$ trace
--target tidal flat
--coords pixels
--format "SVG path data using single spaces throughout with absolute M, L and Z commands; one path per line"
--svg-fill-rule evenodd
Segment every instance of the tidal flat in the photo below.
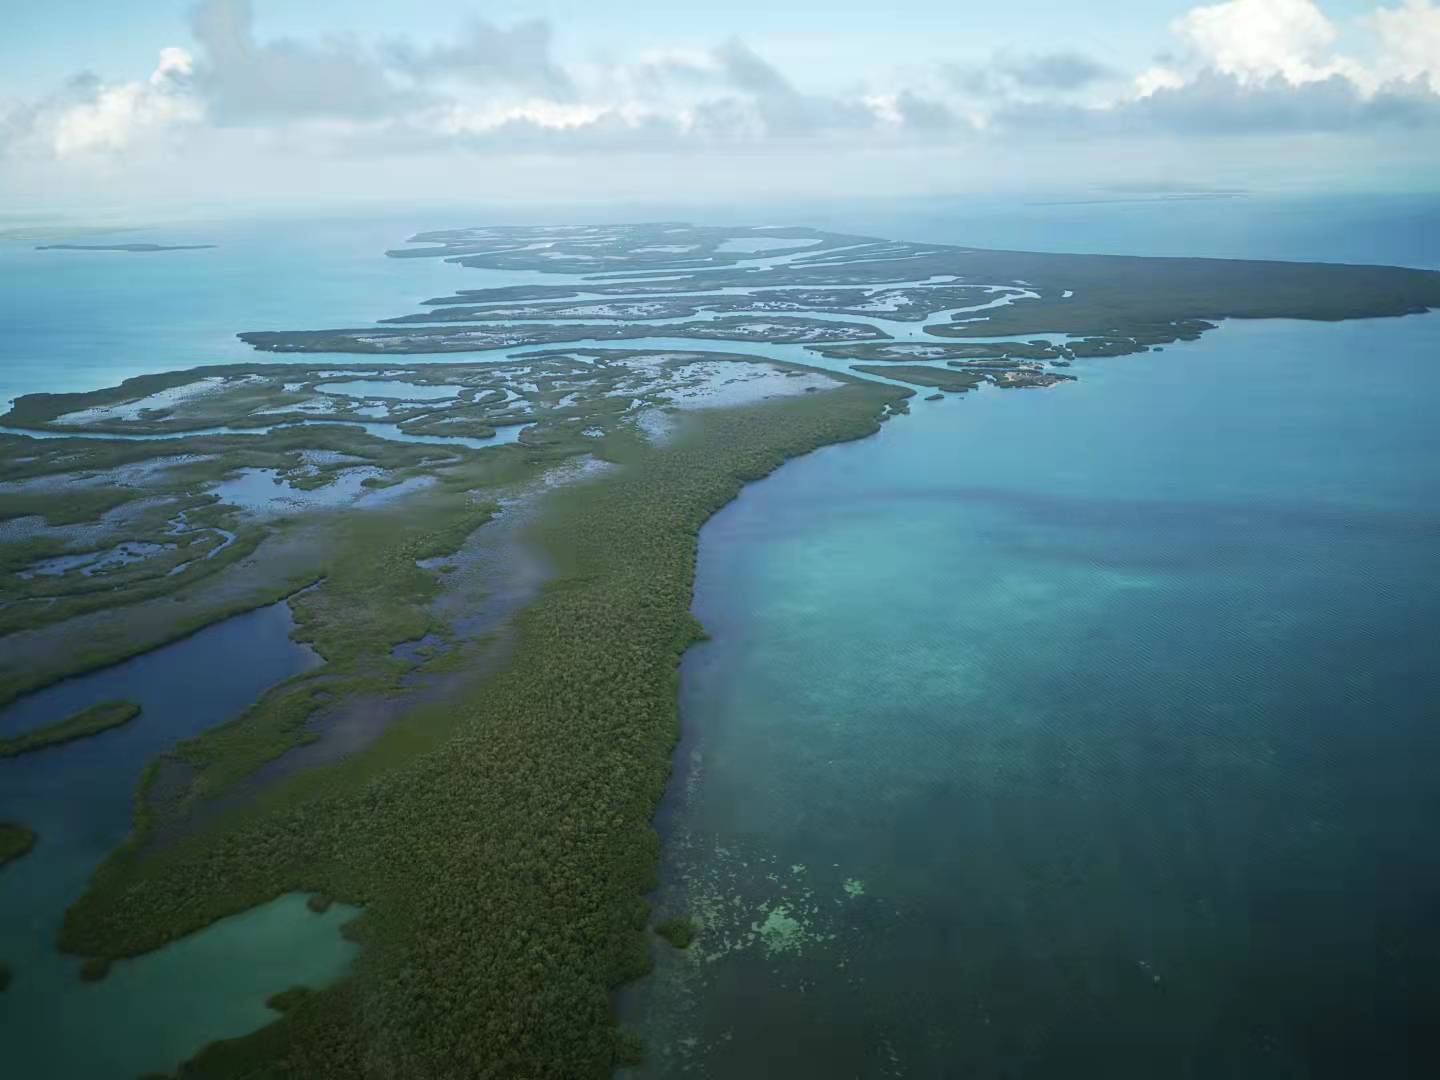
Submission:
M 682 957 L 725 951 L 708 910 L 685 903 L 649 910 L 661 844 L 652 823 L 678 739 L 679 659 L 704 633 L 690 610 L 698 530 L 746 485 L 820 446 L 866 438 L 906 411 L 916 385 L 986 394 L 1005 386 L 1049 387 L 1058 402 L 1075 379 L 1048 369 L 1201 336 L 1223 318 L 1338 318 L 1404 314 L 1440 304 L 1440 274 L 1384 268 L 1034 255 L 881 240 L 805 229 L 715 229 L 665 223 L 645 226 L 498 227 L 423 234 L 395 257 L 450 259 L 474 274 L 538 275 L 535 283 L 456 292 L 457 321 L 400 315 L 406 325 L 241 332 L 242 341 L 295 358 L 144 374 L 103 390 L 23 395 L 0 421 L 0 565 L 3 582 L 0 732 L 20 738 L 60 719 L 38 704 L 85 678 L 111 678 L 264 610 L 294 618 L 276 643 L 307 657 L 183 727 L 144 715 L 137 723 L 14 759 L 16 768 L 57 768 L 114 739 L 153 738 L 136 762 L 134 819 L 100 851 L 76 856 L 43 902 L 61 949 L 99 969 L 145 963 L 282 897 L 323 896 L 345 906 L 355 959 L 325 966 L 306 993 L 274 984 L 275 1022 L 207 1047 L 177 1045 L 168 1063 L 190 1076 L 397 1074 L 603 1076 L 646 1055 L 640 1039 L 616 1026 L 612 993 L 650 969 L 657 933 Z M 753 933 L 779 958 L 808 947 L 820 932 L 800 892 L 757 918 Z M 509 571 L 481 573 L 477 553 L 505 543 L 535 555 L 544 581 L 494 603 Z M 874 884 L 851 874 L 838 902 L 871 912 Z M 50 961 L 7 943 L 16 986 Z M 447 362 L 347 356 L 375 351 L 476 353 Z

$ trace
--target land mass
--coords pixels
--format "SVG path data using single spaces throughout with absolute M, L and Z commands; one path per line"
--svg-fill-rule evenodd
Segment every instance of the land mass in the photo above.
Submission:
M 69 243 L 59 243 L 35 246 L 37 251 L 55 250 L 145 253 L 211 249 L 217 246 L 212 244 L 178 245 L 169 245 L 150 243 L 88 244 Z
M 1440 275 L 1433 271 L 1379 266 L 1259 261 L 1054 254 L 900 242 L 802 229 L 730 230 L 663 223 L 579 228 L 497 227 L 436 231 L 412 238 L 419 247 L 390 252 L 393 257 L 444 257 L 468 267 L 570 274 L 572 283 L 469 290 L 425 302 L 431 311 L 390 318 L 405 329 L 271 332 L 240 335 L 259 348 L 281 351 L 397 352 L 478 351 L 548 341 L 651 335 L 653 326 L 526 324 L 529 319 L 681 319 L 705 312 L 780 311 L 925 322 L 924 332 L 938 338 L 994 338 L 1040 334 L 1069 335 L 1066 358 L 1122 355 L 1197 337 L 1223 318 L 1282 318 L 1328 320 L 1412 314 L 1440 306 Z M 665 325 L 664 335 L 782 343 L 807 340 L 803 334 L 759 334 L 744 317 Z M 849 337 L 833 332 L 808 339 L 823 344 L 892 336 L 872 329 Z M 726 243 L 777 244 L 745 254 L 725 250 Z
M 271 331 L 245 332 L 238 335 L 245 342 L 263 351 L 386 354 L 468 352 L 585 340 L 621 340 L 655 336 L 655 328 L 644 325 L 545 323 L 497 326 L 479 325 L 357 329 L 318 331 Z M 780 316 L 761 319 L 740 317 L 665 325 L 664 337 L 782 344 L 886 338 L 885 332 L 865 324 L 849 324 Z
M 284 599 L 321 665 L 275 687 L 234 720 L 177 745 L 152 764 L 141 783 L 132 837 L 103 864 L 65 917 L 60 944 L 99 971 L 286 892 L 302 891 L 363 908 L 349 932 L 363 947 L 353 973 L 329 988 L 275 996 L 276 1020 L 256 1033 L 209 1047 L 183 1069 L 186 1077 L 512 1076 L 598 1078 L 640 1055 L 634 1037 L 615 1028 L 611 991 L 646 972 L 657 935 L 681 948 L 705 925 L 649 911 L 659 842 L 651 822 L 676 744 L 679 658 L 704 633 L 690 613 L 698 529 L 743 487 L 799 453 L 870 434 L 906 410 L 915 386 L 958 392 L 1069 383 L 1052 369 L 1199 336 L 1224 317 L 1344 318 L 1404 314 L 1440 305 L 1440 274 L 1395 268 L 1052 255 L 894 242 L 800 228 L 724 229 L 659 225 L 466 228 L 423 234 L 395 257 L 440 257 L 478 268 L 553 272 L 572 281 L 464 291 L 379 327 L 242 333 L 257 349 L 301 353 L 492 352 L 447 363 L 389 359 L 229 365 L 143 376 L 101 391 L 21 397 L 0 432 L 0 701 L 140 652 L 236 613 Z M 704 340 L 764 344 L 766 357 L 703 348 Z
M 0 739 L 0 758 L 12 757 L 95 735 L 130 722 L 141 713 L 140 706 L 130 701 L 117 700 L 101 703 L 79 711 L 64 719 L 23 733 L 17 736 Z
M 35 832 L 23 824 L 0 822 L 0 867 L 27 854 L 33 849 L 36 839 Z

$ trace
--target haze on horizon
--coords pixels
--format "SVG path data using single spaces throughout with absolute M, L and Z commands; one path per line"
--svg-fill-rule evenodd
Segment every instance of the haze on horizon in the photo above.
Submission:
M 96 214 L 157 207 L 505 197 L 515 203 L 928 195 L 1000 190 L 1429 190 L 1440 162 L 1440 8 L 1433 0 L 1232 0 L 1211 4 L 1109 0 L 1083 6 L 1024 0 L 1002 5 L 923 3 L 904 8 L 742 2 L 698 11 L 648 0 L 605 0 L 578 12 L 552 2 L 474 4 L 435 16 L 389 0 L 356 11 L 336 0 L 293 6 L 270 0 L 118 0 L 101 8 L 82 0 L 59 0 L 9 13 L 0 78 L 0 194 L 14 219 L 30 213 Z

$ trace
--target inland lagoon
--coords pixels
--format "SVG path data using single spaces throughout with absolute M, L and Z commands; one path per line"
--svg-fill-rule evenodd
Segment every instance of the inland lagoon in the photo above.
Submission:
M 44 719 L 76 713 L 101 703 L 127 700 L 140 707 L 138 715 L 100 734 L 0 761 L 0 819 L 22 821 L 38 834 L 34 849 L 0 872 L 0 953 L 12 971 L 0 1011 L 0 1037 L 7 1074 L 19 1077 L 133 1077 L 145 1072 L 170 1070 L 213 1040 L 242 1035 L 276 1018 L 265 999 L 298 983 L 318 988 L 345 973 L 355 950 L 337 931 L 354 910 L 335 906 L 319 917 L 307 909 L 304 896 L 288 896 L 219 923 L 147 956 L 113 963 L 107 971 L 83 971 L 82 959 L 57 953 L 53 944 L 65 910 L 100 861 L 129 833 L 136 785 L 147 762 L 179 741 L 238 715 L 271 686 L 316 664 L 314 653 L 290 640 L 291 614 L 283 602 L 232 618 L 135 659 L 52 685 L 0 711 L 0 738 L 31 730 Z

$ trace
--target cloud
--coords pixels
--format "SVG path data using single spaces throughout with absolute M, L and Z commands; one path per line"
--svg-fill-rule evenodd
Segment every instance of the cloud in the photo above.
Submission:
M 824 130 L 864 128 L 875 124 L 876 114 L 866 103 L 802 93 L 775 67 L 762 58 L 739 39 L 732 39 L 714 51 L 713 60 L 728 84 L 746 96 L 753 107 L 754 116 L 750 117 L 733 102 L 712 102 L 701 111 L 704 129 L 714 132 L 723 131 L 755 130 L 757 120 L 760 133 L 783 137 L 812 134 Z
M 94 82 L 86 86 L 91 92 L 89 100 L 76 103 L 60 112 L 55 124 L 54 147 L 56 155 L 63 158 L 81 154 L 122 150 L 150 135 L 172 132 L 177 126 L 198 122 L 201 113 L 187 91 L 193 65 L 189 53 L 174 47 L 162 50 L 156 67 L 147 80 L 108 87 Z
M 894 102 L 894 109 L 901 124 L 906 128 L 917 131 L 938 132 L 956 129 L 961 123 L 960 118 L 944 103 L 922 97 L 907 90 L 897 95 Z
M 1171 23 L 1174 31 L 1201 59 L 1206 67 L 1245 82 L 1282 77 L 1292 84 L 1326 78 L 1338 71 L 1338 63 L 1327 54 L 1337 35 L 1334 26 L 1311 0 L 1228 0 L 1222 3 L 1194 8 Z
M 260 44 L 255 38 L 253 9 L 250 0 L 204 0 L 191 11 L 191 30 L 200 52 L 194 75 L 195 88 L 205 100 L 211 118 L 219 125 L 249 124 L 321 117 L 366 120 L 416 105 L 417 97 L 397 87 L 376 60 L 353 41 L 339 39 L 318 45 L 284 38 Z
M 999 53 L 983 64 L 947 64 L 941 69 L 949 84 L 963 93 L 985 97 L 1027 96 L 1034 93 L 1078 91 L 1115 77 L 1117 73 L 1095 59 L 1074 51 L 1014 55 Z
M 1077 90 L 1113 77 L 1115 73 L 1108 66 L 1080 53 L 1068 51 L 1034 55 L 1015 59 L 1002 63 L 1002 69 L 1017 82 L 1023 85 L 1048 90 L 1066 91 Z
M 1363 94 L 1354 82 L 1338 74 L 1296 85 L 1277 75 L 1260 82 L 1244 80 L 1238 76 L 1208 72 L 1183 86 L 1159 91 L 1119 111 L 1133 113 L 1151 126 L 1171 132 L 1201 134 L 1269 134 L 1291 132 L 1325 133 L 1433 127 L 1440 119 L 1440 100 L 1421 87 L 1402 83 L 1392 84 L 1372 94 Z
M 1385 74 L 1406 80 L 1423 79 L 1432 91 L 1440 93 L 1440 7 L 1434 6 L 1430 0 L 1407 0 L 1403 5 L 1393 8 L 1379 7 L 1367 20 L 1380 44 L 1381 54 L 1378 63 Z
M 1432 127 L 1440 110 L 1440 10 L 1429 0 L 1407 0 L 1400 8 L 1378 8 L 1362 21 L 1372 29 L 1377 47 L 1367 64 L 1335 50 L 1340 36 L 1334 25 L 1312 0 L 1229 0 L 1192 9 L 1172 22 L 1172 29 L 1185 45 L 1186 56 L 1148 69 L 1134 79 L 1136 101 L 1118 103 L 1101 122 L 1142 121 L 1153 127 L 1179 133 L 1218 134 L 1374 132 Z
M 1440 124 L 1440 98 L 1419 81 L 1390 83 L 1373 93 L 1364 93 L 1355 83 L 1341 75 L 1295 84 L 1277 74 L 1261 81 L 1207 69 L 1191 79 L 1105 108 L 1064 107 L 1049 103 L 1021 103 L 1004 108 L 996 116 L 997 125 L 1007 131 L 1046 130 L 1072 137 L 1150 134 L 1193 136 L 1242 136 L 1322 133 L 1377 133 L 1434 128 Z
M 797 93 L 791 83 L 772 65 L 768 63 L 738 38 L 733 38 L 714 51 L 714 58 L 732 86 L 740 90 L 761 97 L 778 97 L 795 96 Z
M 282 123 L 298 120 L 341 120 L 367 124 L 449 103 L 453 97 L 429 89 L 430 84 L 457 83 L 520 97 L 537 96 L 560 101 L 574 98 L 575 89 L 569 74 L 551 59 L 552 30 L 544 20 L 526 20 L 505 28 L 478 18 L 470 20 L 453 40 L 423 47 L 399 38 L 374 49 L 346 36 L 318 42 L 281 38 L 262 42 L 256 37 L 252 0 L 203 0 L 192 9 L 190 23 L 198 50 L 193 83 L 215 124 L 222 126 Z
M 257 31 L 251 0 L 202 0 L 191 12 L 192 47 L 163 49 L 152 73 L 125 83 L 82 73 L 48 96 L 0 104 L 0 189 L 7 163 L 44 161 L 81 179 L 102 158 L 113 176 L 132 164 L 137 175 L 200 168 L 199 159 L 285 163 L 373 161 L 392 171 L 419 161 L 466 163 L 488 175 L 506 159 L 599 161 L 599 155 L 654 154 L 657 160 L 768 154 L 774 162 L 868 154 L 896 163 L 931 152 L 988 161 L 1064 151 L 1063 166 L 1125 169 L 1125 152 L 1103 140 L 1137 139 L 1172 147 L 1180 164 L 1227 139 L 1238 157 L 1269 155 L 1255 135 L 1343 134 L 1366 161 L 1362 140 L 1433 128 L 1440 113 L 1440 9 L 1434 0 L 1395 0 L 1338 29 L 1311 0 L 1228 0 L 1196 6 L 1173 21 L 1153 65 L 1137 74 L 1069 49 L 996 53 L 980 64 L 939 63 L 866 71 L 862 86 L 812 88 L 738 37 L 710 47 L 651 48 L 634 56 L 562 64 L 551 24 L 535 18 L 504 26 L 473 18 L 447 39 L 270 38 Z M 578 188 L 604 171 L 598 166 L 555 173 Z M 1440 158 L 1440 145 L 1416 138 L 1416 155 Z
M 194 62 L 187 51 L 174 47 L 161 50 L 155 69 L 146 79 L 109 85 L 92 72 L 82 72 L 71 77 L 59 91 L 37 101 L 17 103 L 0 113 L 0 157 L 49 156 L 60 159 L 73 159 L 120 152 L 142 145 L 165 141 L 180 130 L 201 121 L 202 112 L 188 90 Z
M 452 43 L 421 48 L 402 40 L 389 43 L 385 51 L 394 67 L 420 81 L 454 78 L 479 86 L 501 86 L 514 88 L 557 100 L 571 99 L 575 93 L 575 86 L 569 74 L 551 58 L 552 30 L 548 22 L 541 19 L 525 20 L 507 29 L 475 17 L 468 22 L 459 38 Z

